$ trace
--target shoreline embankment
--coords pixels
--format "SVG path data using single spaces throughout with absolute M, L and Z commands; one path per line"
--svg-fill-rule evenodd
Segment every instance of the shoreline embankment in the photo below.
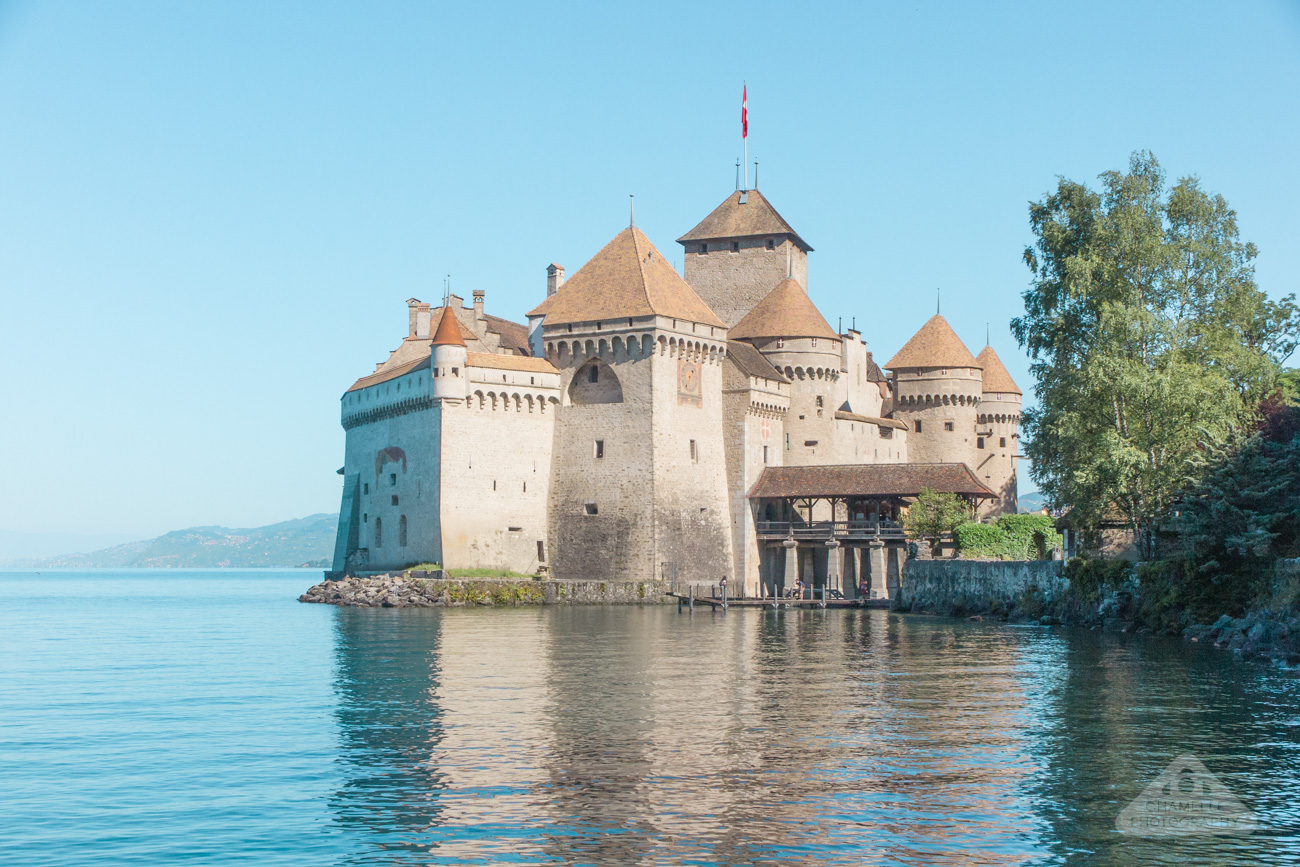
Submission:
M 1300 614 L 1294 600 L 1300 581 L 1300 560 L 1280 561 L 1275 568 L 1273 598 L 1282 602 L 1259 605 L 1237 617 L 1224 613 L 1211 618 L 1197 618 L 1191 611 L 1164 608 L 1154 592 L 1138 580 L 1136 566 L 1128 571 L 1128 578 L 1113 586 L 1087 588 L 1073 587 L 1060 561 L 909 560 L 893 607 L 894 611 L 974 619 L 992 619 L 1007 622 L 1071 626 L 1111 632 L 1180 636 L 1186 641 L 1229 650 L 1239 657 L 1258 657 L 1291 667 L 1300 665 Z
M 440 571 L 399 571 L 346 577 L 338 580 L 327 580 L 313 586 L 298 598 L 299 602 L 332 604 L 347 607 L 418 607 L 422 608 L 443 607 L 598 604 L 605 605 L 659 604 L 670 602 L 668 583 L 653 581 L 566 581 L 554 579 L 512 578 L 453 578 Z

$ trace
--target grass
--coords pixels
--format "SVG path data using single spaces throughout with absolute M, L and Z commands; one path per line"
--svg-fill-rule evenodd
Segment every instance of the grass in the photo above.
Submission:
M 447 569 L 447 576 L 451 578 L 497 578 L 530 579 L 534 576 L 507 570 L 485 568 Z

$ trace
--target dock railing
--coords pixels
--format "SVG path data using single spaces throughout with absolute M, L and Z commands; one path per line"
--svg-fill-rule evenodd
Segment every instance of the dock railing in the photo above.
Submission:
M 840 540 L 849 541 L 878 539 L 882 541 L 904 541 L 906 537 L 905 531 L 900 527 L 868 521 L 831 521 L 797 522 L 759 521 L 755 529 L 759 539 L 789 539 L 813 541 Z

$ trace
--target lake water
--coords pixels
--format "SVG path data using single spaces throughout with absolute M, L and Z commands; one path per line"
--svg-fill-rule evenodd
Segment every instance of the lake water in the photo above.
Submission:
M 0 863 L 33 865 L 434 864 L 1279 864 L 1300 862 L 1300 688 L 1294 675 L 1172 640 L 851 611 L 681 613 L 669 607 L 424 610 L 342 609 L 294 601 L 320 572 L 0 573 Z M 1116 815 L 1179 754 L 1192 753 L 1253 811 L 1263 829 L 1247 836 L 1145 840 L 1115 832 Z

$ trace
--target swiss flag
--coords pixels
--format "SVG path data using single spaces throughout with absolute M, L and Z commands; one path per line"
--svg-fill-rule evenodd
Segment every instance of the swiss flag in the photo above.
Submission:
M 748 127 L 747 114 L 747 85 L 743 85 L 742 98 L 742 110 L 741 114 L 742 130 L 742 138 L 747 138 Z

